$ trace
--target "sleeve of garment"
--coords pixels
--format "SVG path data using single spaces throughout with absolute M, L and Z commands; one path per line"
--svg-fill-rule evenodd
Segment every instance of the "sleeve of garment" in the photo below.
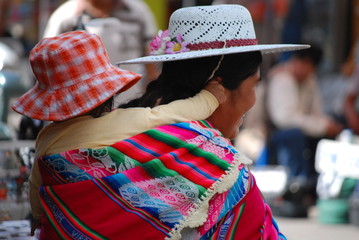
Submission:
M 36 160 L 31 170 L 31 174 L 29 178 L 29 184 L 30 188 L 29 190 L 30 204 L 33 217 L 36 220 L 40 219 L 42 215 L 43 211 L 43 209 L 40 202 L 39 188 L 42 184 L 41 185 L 42 181 L 41 176 L 39 168 L 38 163 Z
M 298 128 L 302 130 L 308 135 L 318 137 L 324 135 L 327 127 L 327 119 L 324 115 L 311 112 L 305 112 L 301 109 L 299 96 L 298 92 L 298 88 L 295 81 L 291 75 L 286 73 L 276 73 L 270 80 L 267 103 L 269 115 L 275 125 L 279 128 Z
M 189 121 L 198 120 L 202 120 L 208 118 L 215 110 L 219 105 L 218 101 L 215 96 L 208 91 L 203 89 L 202 91 L 193 97 L 181 100 L 174 101 L 170 103 L 165 105 L 161 105 L 150 109 L 150 113 L 148 117 L 149 124 L 153 126 L 158 126 L 171 123 Z

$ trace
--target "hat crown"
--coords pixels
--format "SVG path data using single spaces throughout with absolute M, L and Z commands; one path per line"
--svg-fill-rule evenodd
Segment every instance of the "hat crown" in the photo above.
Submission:
M 76 31 L 65 33 L 53 38 L 45 38 L 40 41 L 30 53 L 30 62 L 31 66 L 40 88 L 50 90 L 55 90 L 76 84 L 86 80 L 105 71 L 108 66 L 109 62 L 106 50 L 103 44 L 98 36 L 94 34 L 89 34 L 82 31 Z
M 194 44 L 219 41 L 223 42 L 231 40 L 255 40 L 256 38 L 253 22 L 249 11 L 244 7 L 240 5 L 218 5 L 198 7 L 190 7 L 177 10 L 172 15 L 169 22 L 169 36 L 174 39 L 179 33 L 187 43 Z
M 18 99 L 12 106 L 13 110 L 32 118 L 48 121 L 60 121 L 81 115 L 91 110 L 100 105 L 117 93 L 127 90 L 135 84 L 141 79 L 141 75 L 122 69 L 116 67 L 111 64 L 104 46 L 99 36 L 83 31 L 74 31 L 63 33 L 55 37 L 47 38 L 42 39 L 34 48 L 30 54 L 30 62 L 38 83 Z

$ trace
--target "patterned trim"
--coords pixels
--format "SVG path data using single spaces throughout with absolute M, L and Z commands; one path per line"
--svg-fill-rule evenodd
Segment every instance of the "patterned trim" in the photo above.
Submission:
M 200 50 L 214 49 L 218 49 L 226 47 L 234 47 L 245 46 L 256 45 L 258 44 L 258 40 L 256 39 L 235 39 L 231 40 L 219 41 L 207 42 L 203 42 L 199 43 L 189 44 L 187 46 L 191 51 Z
M 242 164 L 249 164 L 248 159 L 238 153 L 235 155 L 235 159 L 229 170 L 217 181 L 210 187 L 203 198 L 196 203 L 193 208 L 189 210 L 189 214 L 182 220 L 180 220 L 179 224 L 174 227 L 170 233 L 170 237 L 165 239 L 170 240 L 177 240 L 181 239 L 181 230 L 187 227 L 194 228 L 202 225 L 206 221 L 208 212 L 209 202 L 215 194 L 219 193 L 223 193 L 233 186 L 234 182 L 237 180 L 239 173 L 238 167 Z

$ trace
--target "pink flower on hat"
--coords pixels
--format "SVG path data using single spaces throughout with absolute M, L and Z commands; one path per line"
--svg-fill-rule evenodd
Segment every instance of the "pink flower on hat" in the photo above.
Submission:
M 164 54 L 166 49 L 166 43 L 170 41 L 171 40 L 169 36 L 168 35 L 168 30 L 162 31 L 163 30 L 159 30 L 158 34 L 156 35 L 150 44 L 150 48 L 151 50 L 150 54 L 153 55 L 157 55 Z
M 166 44 L 166 48 L 165 53 L 170 54 L 172 54 L 184 52 L 188 52 L 189 50 L 187 47 L 187 42 L 183 40 L 182 36 L 179 33 L 176 38 L 176 41 L 167 42 Z

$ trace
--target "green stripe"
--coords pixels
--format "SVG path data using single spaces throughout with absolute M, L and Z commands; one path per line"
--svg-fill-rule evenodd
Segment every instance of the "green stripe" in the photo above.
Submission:
M 199 120 L 199 122 L 207 127 L 207 128 L 214 129 L 211 125 L 210 127 L 210 124 L 207 122 L 209 121 L 203 120 Z
M 60 238 L 64 240 L 66 240 L 66 239 L 61 233 L 58 228 L 58 224 L 57 224 L 53 221 L 52 217 L 49 216 L 49 214 L 46 214 L 47 217 L 50 223 L 53 227 L 55 231 Z M 51 210 L 49 210 L 51 214 L 52 214 Z
M 237 226 L 242 215 L 246 204 L 246 202 L 245 202 L 241 205 L 239 213 L 237 216 L 237 219 L 236 219 L 234 224 L 232 228 L 231 235 L 230 233 L 230 238 L 231 240 L 234 239 L 234 235 L 236 231 Z
M 175 137 L 159 131 L 154 129 L 153 129 L 146 132 L 144 133 L 151 137 L 159 141 L 163 142 L 172 147 L 177 149 L 180 148 L 185 148 L 193 155 L 197 157 L 201 157 L 205 158 L 208 162 L 218 167 L 223 170 L 227 170 L 229 168 L 230 164 L 226 161 L 221 159 L 214 154 L 209 152 L 205 151 L 193 144 L 187 143 Z
M 142 166 L 145 171 L 152 177 L 154 178 L 173 177 L 180 176 L 184 178 L 183 176 L 179 174 L 175 171 L 167 168 L 166 167 L 162 162 L 162 161 L 158 159 L 154 159 L 146 163 Z M 191 183 L 195 185 L 197 188 L 199 192 L 199 196 L 201 196 L 208 190 L 200 185 L 196 184 L 191 181 Z
M 170 177 L 178 176 L 179 175 L 176 171 L 166 168 L 166 167 L 162 162 L 162 161 L 158 159 L 154 159 L 142 165 L 142 166 L 145 171 L 154 178 L 159 178 L 171 176 Z
M 114 163 L 116 163 L 116 166 L 119 167 L 121 163 L 122 164 L 125 164 L 125 168 L 128 162 L 125 161 L 130 161 L 132 165 L 136 166 L 141 166 L 141 163 L 138 161 L 134 159 L 129 157 L 118 150 L 118 149 L 111 147 L 108 148 L 109 152 L 109 155 Z

